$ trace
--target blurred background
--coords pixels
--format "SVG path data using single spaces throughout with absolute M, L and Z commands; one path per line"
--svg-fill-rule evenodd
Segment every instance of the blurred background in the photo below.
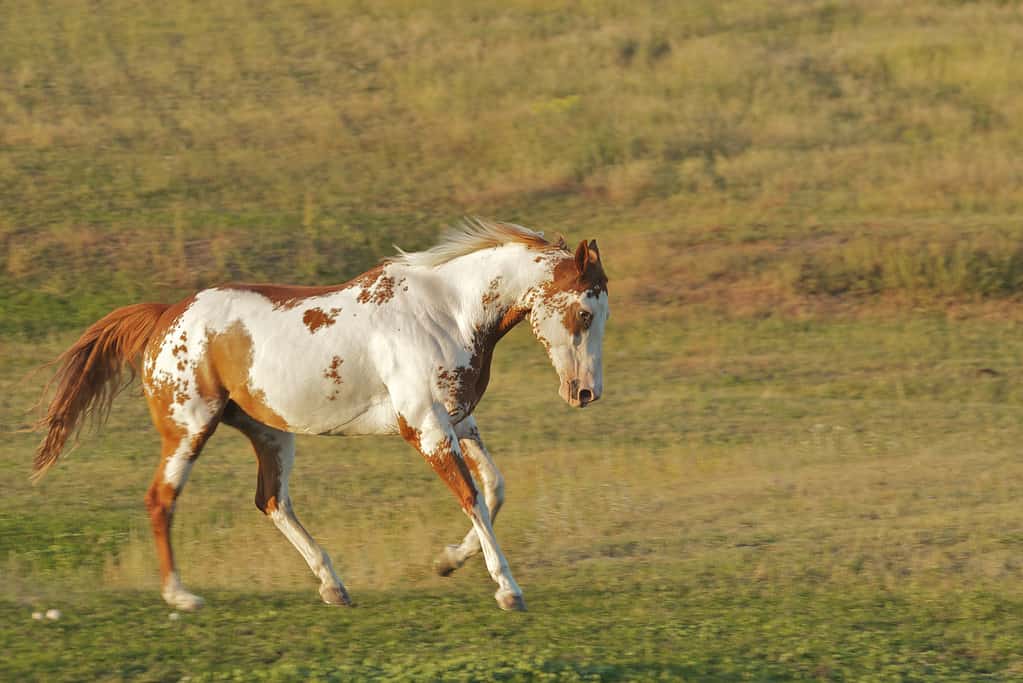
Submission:
M 0 36 L 0 472 L 0 610 L 14 626 L 0 631 L 7 678 L 88 679 L 492 679 L 889 680 L 1023 678 L 1022 336 L 1023 246 L 1023 10 L 1017 2 L 469 2 L 16 2 L 4 4 Z M 241 436 L 224 429 L 208 445 L 178 506 L 175 541 L 184 582 L 210 601 L 207 611 L 171 623 L 158 594 L 158 570 L 142 502 L 159 449 L 137 385 L 117 400 L 110 422 L 33 488 L 27 480 L 36 436 L 23 433 L 48 372 L 25 375 L 66 348 L 84 327 L 116 307 L 142 301 L 174 301 L 202 287 L 233 280 L 321 284 L 346 281 L 394 251 L 425 248 L 464 213 L 511 221 L 572 240 L 597 238 L 608 275 L 613 315 L 605 341 L 605 396 L 582 413 L 563 406 L 546 356 L 524 327 L 501 342 L 488 395 L 477 411 L 481 431 L 506 477 L 508 498 L 496 530 L 532 611 L 522 616 L 498 613 L 481 560 L 448 579 L 433 577 L 429 562 L 467 527 L 448 491 L 399 439 L 301 439 L 293 489 L 297 513 L 332 556 L 361 610 L 321 608 L 303 560 L 252 506 L 255 461 Z M 57 623 L 33 623 L 31 611 L 58 606 L 65 614 Z

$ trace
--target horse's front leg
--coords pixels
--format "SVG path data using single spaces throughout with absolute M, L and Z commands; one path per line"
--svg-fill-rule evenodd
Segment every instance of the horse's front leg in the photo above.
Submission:
M 501 608 L 507 610 L 525 610 L 525 604 L 521 591 L 512 576 L 506 559 L 498 544 L 493 531 L 490 512 L 479 495 L 459 444 L 458 436 L 445 410 L 438 404 L 417 416 L 410 410 L 408 415 L 399 411 L 398 420 L 402 436 L 423 455 L 437 474 L 452 491 L 470 519 L 484 555 L 489 574 L 499 587 L 494 597 Z
M 496 516 L 504 501 L 504 482 L 503 477 L 490 456 L 482 441 L 474 418 L 469 416 L 454 426 L 466 465 L 470 469 L 477 487 L 481 488 L 490 517 L 491 524 L 495 524 Z M 434 564 L 437 573 L 446 577 L 464 565 L 468 559 L 478 554 L 482 549 L 476 529 L 471 527 L 460 544 L 446 546 Z

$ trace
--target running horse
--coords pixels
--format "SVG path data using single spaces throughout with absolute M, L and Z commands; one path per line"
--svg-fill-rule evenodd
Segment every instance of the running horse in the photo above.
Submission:
M 125 365 L 140 376 L 152 419 L 163 441 L 160 460 L 145 499 L 160 561 L 163 599 L 178 610 L 194 610 L 204 602 L 183 586 L 176 571 L 170 536 L 175 504 L 204 445 L 221 422 L 242 432 L 251 441 L 258 463 L 255 504 L 297 548 L 321 583 L 319 594 L 328 605 L 351 605 L 349 595 L 326 553 L 297 520 L 289 495 L 289 480 L 295 457 L 295 434 L 338 435 L 400 435 L 422 455 L 455 496 L 473 525 L 459 545 L 446 546 L 435 564 L 440 574 L 448 575 L 481 551 L 497 588 L 495 599 L 503 610 L 524 610 L 525 602 L 491 526 L 503 502 L 503 478 L 488 453 L 472 414 L 487 388 L 494 345 L 526 317 L 560 377 L 560 395 L 570 406 L 584 407 L 600 398 L 602 390 L 602 339 L 608 314 L 607 282 L 596 241 L 581 241 L 573 253 L 562 239 L 552 243 L 540 233 L 512 224 L 467 219 L 427 251 L 397 255 L 343 285 L 314 287 L 234 283 L 203 290 L 175 304 L 143 303 L 119 308 L 95 323 L 56 360 L 55 393 L 39 426 L 46 433 L 35 455 L 33 478 L 38 479 L 52 466 L 87 414 L 105 417 L 124 380 Z

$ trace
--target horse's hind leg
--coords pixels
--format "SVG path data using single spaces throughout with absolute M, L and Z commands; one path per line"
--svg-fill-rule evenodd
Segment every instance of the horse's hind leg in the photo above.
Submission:
M 470 470 L 477 485 L 482 491 L 492 525 L 504 502 L 504 482 L 503 477 L 491 458 L 482 441 L 474 418 L 470 416 L 454 427 L 456 432 L 465 462 Z M 448 545 L 434 562 L 434 569 L 442 576 L 447 576 L 464 565 L 467 560 L 481 552 L 482 548 L 476 529 L 472 526 L 459 545 Z
M 249 438 L 258 459 L 258 476 L 255 500 L 256 506 L 267 515 L 304 558 L 312 571 L 321 580 L 320 595 L 327 604 L 350 605 L 351 601 L 341 580 L 336 574 L 329 556 L 313 539 L 295 516 L 288 491 L 288 484 L 295 457 L 295 438 L 293 434 L 274 429 L 253 419 L 236 404 L 229 401 L 222 418 L 222 422 L 240 430 Z
M 166 412 L 156 402 L 151 401 L 150 405 L 153 418 L 162 436 L 162 455 L 151 485 L 145 498 L 160 562 L 162 585 L 162 596 L 169 605 L 181 610 L 195 610 L 203 605 L 203 600 L 185 589 L 181 584 L 175 565 L 170 533 L 176 500 L 187 481 L 189 473 L 203 446 L 216 428 L 219 417 L 219 406 L 215 410 L 208 405 L 187 421 L 185 426 L 167 416 Z

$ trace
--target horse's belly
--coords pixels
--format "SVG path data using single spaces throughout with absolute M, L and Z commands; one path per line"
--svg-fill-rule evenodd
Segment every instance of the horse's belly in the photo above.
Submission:
M 347 369 L 335 358 L 323 359 L 309 367 L 297 366 L 279 376 L 276 381 L 260 381 L 260 373 L 253 372 L 253 385 L 258 386 L 260 397 L 265 404 L 281 417 L 289 432 L 314 434 L 369 434 L 396 433 L 396 422 L 388 393 L 381 382 L 356 368 Z
M 357 415 L 342 421 L 335 419 L 322 420 L 318 423 L 305 426 L 301 432 L 324 435 L 349 436 L 392 434 L 398 434 L 398 428 L 396 416 L 389 400 L 370 406 Z

